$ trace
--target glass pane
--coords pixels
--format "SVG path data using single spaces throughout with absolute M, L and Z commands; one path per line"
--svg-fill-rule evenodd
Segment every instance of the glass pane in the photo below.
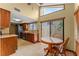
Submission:
M 42 37 L 49 37 L 50 35 L 50 26 L 49 22 L 43 22 L 42 25 Z
M 52 21 L 51 24 L 51 36 L 55 35 L 56 34 L 61 36 L 63 40 L 63 28 L 64 24 L 63 26 L 63 20 L 54 20 L 56 21 Z
M 37 30 L 37 24 L 35 22 L 34 26 L 34 30 Z
M 29 30 L 37 30 L 37 27 L 35 23 L 31 23 L 33 24 L 29 24 Z
M 29 30 L 32 30 L 32 26 L 33 25 L 29 24 Z
M 44 8 L 43 12 L 44 10 L 43 15 L 44 15 L 52 13 L 63 9 L 64 8 Z
M 41 7 L 40 12 L 40 16 L 46 15 L 57 11 L 62 10 L 64 9 L 64 5 L 59 5 L 53 6 L 54 5 L 50 6 Z

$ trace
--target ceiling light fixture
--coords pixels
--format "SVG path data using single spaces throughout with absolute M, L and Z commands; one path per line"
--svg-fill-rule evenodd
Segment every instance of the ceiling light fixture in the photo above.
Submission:
M 17 19 L 15 18 L 12 20 L 19 22 L 21 21 L 21 19 Z

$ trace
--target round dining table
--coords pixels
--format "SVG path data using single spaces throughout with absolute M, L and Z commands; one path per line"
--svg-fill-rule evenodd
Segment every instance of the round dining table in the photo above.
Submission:
M 63 43 L 63 40 L 58 38 L 50 37 L 42 37 L 41 40 L 41 42 L 47 44 L 49 46 L 43 50 L 48 50 L 46 54 L 47 55 L 49 54 L 47 53 L 52 53 L 52 50 L 55 45 L 59 45 Z

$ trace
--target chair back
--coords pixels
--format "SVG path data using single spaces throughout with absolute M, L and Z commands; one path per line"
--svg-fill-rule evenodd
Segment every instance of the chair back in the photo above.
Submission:
M 67 45 L 69 40 L 69 37 L 64 39 L 63 47 L 66 48 Z

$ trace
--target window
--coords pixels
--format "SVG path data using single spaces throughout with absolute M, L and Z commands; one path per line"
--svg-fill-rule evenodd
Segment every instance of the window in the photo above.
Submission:
M 58 11 L 59 11 L 64 9 L 64 5 L 57 5 L 55 6 L 49 6 L 41 7 L 40 10 L 40 16 L 41 16 L 52 13 Z
M 29 30 L 37 30 L 37 26 L 36 23 L 30 23 L 29 26 Z

